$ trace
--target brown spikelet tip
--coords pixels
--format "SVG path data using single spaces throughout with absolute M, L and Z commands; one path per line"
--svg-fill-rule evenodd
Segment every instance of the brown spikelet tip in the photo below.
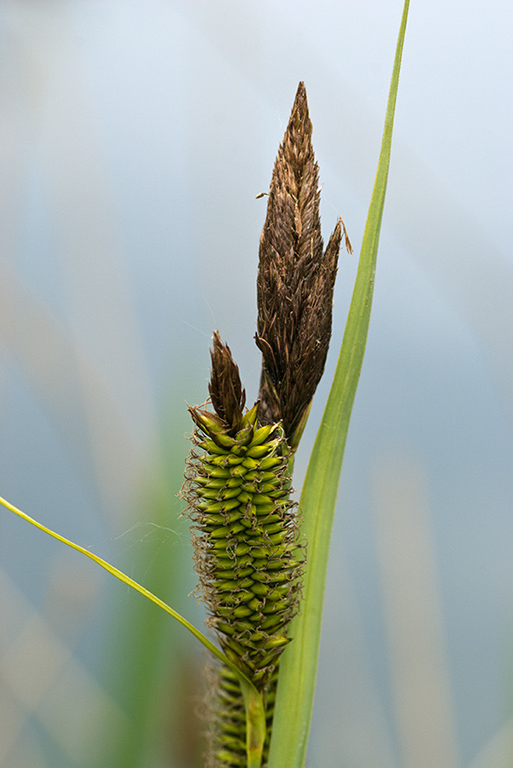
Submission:
M 305 87 L 301 81 L 298 88 L 289 122 L 273 169 L 266 219 L 260 241 L 257 288 L 258 314 L 256 341 L 263 357 L 259 397 L 261 402 L 259 414 L 261 423 L 273 423 L 282 420 L 289 445 L 296 446 L 313 396 L 324 369 L 331 333 L 333 293 L 342 234 L 341 219 L 337 224 L 325 251 L 321 234 L 319 207 L 319 173 L 311 142 L 312 130 Z
M 214 409 L 229 434 L 235 433 L 240 427 L 246 399 L 245 391 L 242 387 L 238 366 L 234 362 L 229 346 L 223 343 L 217 330 L 213 333 L 213 347 L 211 352 L 212 371 L 208 389 Z

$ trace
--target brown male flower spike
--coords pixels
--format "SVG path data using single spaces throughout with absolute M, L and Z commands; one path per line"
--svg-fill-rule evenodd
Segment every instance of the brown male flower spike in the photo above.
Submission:
M 260 242 L 257 288 L 258 314 L 256 341 L 263 357 L 259 396 L 260 400 L 259 418 L 262 424 L 271 424 L 282 420 L 286 437 L 292 448 L 297 446 L 306 420 L 313 395 L 323 373 L 331 334 L 333 293 L 342 234 L 345 229 L 340 218 L 324 252 L 319 213 L 319 175 L 311 141 L 312 131 L 304 83 L 300 81 L 288 126 L 275 163 L 270 188 L 267 215 Z M 346 246 L 349 251 L 351 247 L 346 237 Z

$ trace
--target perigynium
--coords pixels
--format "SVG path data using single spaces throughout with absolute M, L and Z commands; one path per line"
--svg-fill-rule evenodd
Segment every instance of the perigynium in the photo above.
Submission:
M 196 427 L 183 492 L 189 506 L 200 595 L 208 608 L 208 625 L 216 632 L 225 655 L 250 679 L 263 696 L 268 731 L 264 757 L 264 766 L 271 732 L 280 654 L 290 641 L 289 624 L 300 606 L 301 578 L 306 547 L 301 538 L 297 505 L 291 499 L 292 455 L 300 440 L 315 390 L 323 372 L 331 334 L 333 292 L 340 246 L 344 230 L 340 219 L 324 251 L 320 228 L 318 168 L 311 143 L 312 130 L 304 85 L 300 83 L 285 136 L 278 152 L 271 183 L 266 220 L 261 238 L 258 278 L 258 317 L 256 342 L 263 355 L 259 399 L 249 410 L 245 410 L 245 394 L 229 348 L 214 331 L 209 393 L 213 411 L 204 406 L 188 408 Z M 246 766 L 246 729 L 241 687 L 233 670 L 222 664 L 217 673 L 217 690 L 211 696 L 209 766 Z

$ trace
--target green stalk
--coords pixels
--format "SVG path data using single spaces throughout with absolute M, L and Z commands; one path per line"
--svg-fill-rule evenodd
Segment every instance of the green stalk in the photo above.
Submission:
M 247 768 L 261 768 L 263 749 L 266 733 L 266 721 L 264 712 L 262 696 L 258 692 L 253 685 L 248 685 L 245 679 L 241 679 L 241 689 L 243 694 L 246 712 L 246 745 L 248 761 Z
M 301 614 L 294 620 L 291 632 L 293 641 L 282 655 L 269 759 L 269 768 L 300 768 L 304 765 L 313 704 L 317 671 L 323 602 L 331 534 L 341 469 L 350 418 L 363 360 L 370 318 L 378 246 L 389 168 L 393 125 L 400 69 L 409 5 L 409 0 L 405 0 L 395 56 L 378 167 L 362 244 L 356 281 L 334 379 L 308 467 L 300 502 L 304 520 L 303 531 L 308 542 L 308 556 Z

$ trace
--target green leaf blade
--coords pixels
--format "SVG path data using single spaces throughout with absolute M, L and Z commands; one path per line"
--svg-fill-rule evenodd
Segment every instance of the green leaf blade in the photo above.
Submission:
M 371 310 L 378 245 L 389 170 L 393 125 L 401 62 L 409 5 L 409 0 L 405 0 L 395 56 L 378 168 L 363 238 L 356 281 L 343 340 L 331 389 L 310 460 L 300 501 L 304 522 L 303 530 L 308 543 L 308 556 L 302 610 L 294 622 L 291 633 L 294 639 L 282 656 L 268 768 L 302 768 L 304 764 L 315 691 L 324 593 L 330 542 L 341 469 L 351 414 L 364 356 Z
M 87 557 L 119 580 L 157 605 L 170 615 L 184 627 L 210 651 L 217 659 L 231 668 L 238 676 L 243 691 L 246 707 L 246 713 L 248 768 L 259 768 L 261 761 L 263 747 L 265 736 L 265 714 L 261 695 L 252 683 L 232 661 L 199 630 L 170 606 L 147 589 L 115 567 L 92 552 L 55 532 L 22 511 L 0 496 L 0 504 L 24 520 L 53 538 Z

